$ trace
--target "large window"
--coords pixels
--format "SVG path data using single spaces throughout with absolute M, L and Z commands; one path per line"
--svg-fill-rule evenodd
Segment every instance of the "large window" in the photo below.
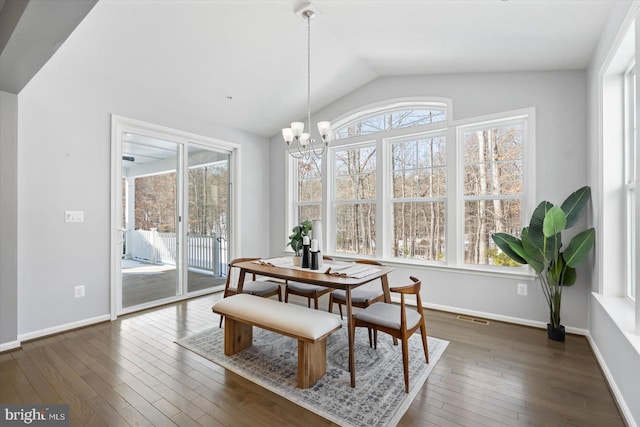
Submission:
M 462 128 L 459 131 L 464 159 L 463 165 L 464 229 L 464 262 L 470 264 L 515 265 L 512 261 L 498 250 L 491 238 L 491 234 L 498 232 L 519 236 L 522 224 L 523 180 L 523 149 L 525 118 L 514 121 L 506 121 Z
M 391 156 L 392 194 L 391 199 L 393 219 L 392 257 L 445 261 L 445 226 L 447 185 L 446 136 L 440 133 L 439 135 L 425 136 L 391 143 Z
M 358 117 L 354 120 L 336 130 L 334 133 L 336 139 L 341 139 L 355 136 L 366 135 L 394 129 L 404 128 L 445 121 L 447 117 L 446 114 L 446 106 L 442 105 L 434 105 L 429 108 L 420 109 L 416 108 L 396 110 L 375 113 Z
M 322 193 L 322 187 L 321 160 L 313 158 L 308 159 L 301 159 L 295 160 L 297 175 L 297 183 L 294 201 L 296 208 L 297 223 L 308 220 L 310 221 L 322 219 L 321 209 Z
M 636 80 L 635 67 L 631 66 L 625 74 L 624 81 L 625 103 L 625 128 L 624 149 L 625 181 L 624 185 L 626 197 L 626 223 L 627 231 L 626 236 L 627 240 L 626 245 L 626 295 L 634 301 L 636 297 L 636 285 L 637 279 L 636 274 L 637 252 L 636 230 L 638 226 L 638 222 L 636 210 L 636 199 L 637 195 L 636 184 L 637 177 L 636 156 L 637 145 L 636 128 Z
M 375 254 L 376 244 L 376 147 L 367 145 L 353 148 L 333 150 L 334 165 L 333 180 L 335 211 L 335 240 L 334 249 L 336 253 Z
M 450 119 L 450 104 L 424 102 L 422 106 L 414 104 L 404 109 L 395 104 L 375 111 L 367 110 L 337 121 L 335 133 L 339 136 L 330 146 L 321 177 L 320 166 L 310 172 L 309 166 L 300 162 L 291 162 L 298 180 L 296 217 L 289 223 L 308 218 L 310 209 L 324 218 L 327 254 L 368 256 L 405 263 L 433 264 L 469 268 L 525 268 L 512 262 L 495 248 L 490 235 L 495 232 L 518 234 L 522 228 L 523 213 L 532 210 L 530 197 L 525 199 L 525 193 L 533 194 L 532 163 L 533 141 L 529 133 L 533 119 L 533 109 L 507 113 L 456 123 Z

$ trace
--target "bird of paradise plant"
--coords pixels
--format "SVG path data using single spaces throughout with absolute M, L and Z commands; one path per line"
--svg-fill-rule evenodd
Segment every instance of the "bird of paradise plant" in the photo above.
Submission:
M 533 212 L 529 226 L 522 229 L 520 238 L 504 233 L 494 233 L 492 237 L 497 246 L 508 256 L 513 260 L 521 264 L 529 264 L 537 274 L 550 311 L 550 321 L 549 325 L 554 331 L 561 328 L 560 319 L 562 296 L 562 291 L 565 286 L 572 286 L 576 280 L 576 268 L 587 256 L 595 242 L 595 228 L 590 228 L 579 233 L 572 238 L 567 246 L 563 249 L 562 238 L 562 231 L 572 227 L 578 220 L 581 212 L 591 196 L 590 187 L 585 186 L 570 195 L 559 207 L 547 201 L 541 202 Z M 564 332 L 560 336 L 548 329 L 550 339 L 564 340 Z

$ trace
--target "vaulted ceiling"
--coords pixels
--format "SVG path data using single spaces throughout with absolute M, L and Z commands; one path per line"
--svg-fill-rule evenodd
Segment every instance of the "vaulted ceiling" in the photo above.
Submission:
M 305 115 L 307 98 L 306 21 L 293 12 L 305 3 L 296 0 L 198 1 L 148 0 L 144 1 L 90 0 L 5 0 L 0 14 L 0 89 L 18 94 L 79 23 L 107 28 L 109 36 L 93 40 L 95 52 L 78 52 L 96 59 L 102 54 L 105 63 L 118 60 L 120 67 L 109 74 L 116 83 L 119 73 L 137 73 L 144 76 L 142 84 L 169 91 L 168 99 L 182 100 L 191 109 L 205 111 L 219 123 L 263 136 L 273 136 L 284 125 Z M 312 5 L 319 11 L 311 23 L 312 73 L 312 110 L 318 110 L 378 77 L 459 73 L 586 69 L 614 2 L 591 0 L 397 0 L 389 1 L 315 0 Z M 167 80 L 174 78 L 178 69 L 185 83 L 179 88 L 168 87 Z

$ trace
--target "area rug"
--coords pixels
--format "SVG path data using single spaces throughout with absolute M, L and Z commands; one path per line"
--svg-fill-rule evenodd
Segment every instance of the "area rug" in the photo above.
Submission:
M 350 375 L 348 371 L 348 345 L 346 322 L 342 328 L 327 338 L 327 374 L 309 389 L 296 388 L 297 358 L 297 340 L 254 327 L 253 346 L 232 356 L 224 356 L 224 330 L 216 327 L 176 341 L 180 345 L 273 392 L 337 424 L 344 426 L 395 426 L 406 411 L 447 347 L 449 341 L 428 337 L 429 357 L 430 363 L 426 365 L 419 332 L 409 339 L 410 358 L 409 363 L 410 394 L 405 394 L 401 346 L 394 346 L 390 335 L 379 333 L 377 350 L 369 348 L 367 331 L 363 328 L 357 328 L 355 346 L 356 388 L 350 387 Z

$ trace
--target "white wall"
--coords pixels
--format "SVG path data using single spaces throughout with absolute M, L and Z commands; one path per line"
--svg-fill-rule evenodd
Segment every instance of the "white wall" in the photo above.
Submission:
M 607 254 L 625 254 L 624 241 L 617 222 L 621 213 L 612 208 L 610 201 L 616 197 L 609 189 L 603 186 L 603 176 L 600 141 L 601 127 L 600 72 L 606 64 L 619 33 L 626 30 L 624 26 L 640 8 L 639 2 L 617 2 L 602 33 L 599 43 L 587 72 L 589 112 L 589 182 L 593 189 L 593 225 L 600 234 L 608 233 L 602 241 L 597 242 L 597 248 L 600 252 L 593 267 L 593 281 L 592 288 L 594 292 L 604 292 L 605 296 L 598 298 L 589 294 L 589 333 L 591 343 L 627 422 L 632 426 L 640 426 L 640 353 L 631 343 L 628 335 L 623 332 L 606 307 L 607 296 L 616 297 L 609 290 L 624 288 L 615 283 L 621 275 L 613 268 Z M 611 147 L 605 145 L 601 150 L 608 153 Z M 636 58 L 638 58 L 638 41 L 636 37 Z M 617 312 L 615 318 L 624 314 Z
M 565 71 L 561 72 L 538 72 L 467 74 L 377 79 L 339 100 L 322 111 L 314 113 L 314 117 L 332 120 L 359 107 L 389 99 L 422 96 L 434 96 L 453 99 L 453 119 L 457 120 L 530 107 L 536 108 L 536 202 L 544 199 L 560 204 L 569 194 L 587 183 L 587 118 L 586 76 L 584 71 Z M 424 281 L 423 301 L 429 305 L 452 309 L 456 311 L 483 314 L 492 318 L 510 320 L 528 324 L 543 325 L 548 322 L 548 310 L 542 292 L 537 283 L 529 282 L 529 296 L 517 296 L 516 284 L 524 279 L 473 274 L 461 271 L 420 268 L 411 269 L 397 267 L 391 278 L 393 283 L 404 283 L 412 273 Z M 271 140 L 272 152 L 271 159 L 273 172 L 271 185 L 272 255 L 280 254 L 286 241 L 284 198 L 283 190 L 285 186 L 284 167 L 285 157 L 282 139 L 278 135 Z M 584 332 L 587 326 L 588 300 L 591 283 L 588 268 L 579 268 L 578 283 L 564 291 L 562 321 L 568 328 Z
M 109 314 L 110 290 L 109 252 L 110 232 L 110 138 L 111 113 L 239 144 L 241 148 L 239 226 L 244 228 L 239 253 L 248 256 L 268 256 L 269 209 L 268 166 L 263 160 L 268 157 L 268 144 L 266 139 L 214 124 L 215 118 L 203 112 L 198 115 L 186 111 L 180 100 L 166 98 L 164 88 L 170 85 L 181 86 L 181 63 L 161 64 L 170 78 L 153 88 L 143 86 L 149 64 L 135 61 L 136 56 L 122 40 L 111 36 L 116 29 L 117 12 L 107 6 L 94 8 L 53 57 L 19 94 L 18 180 L 20 189 L 18 239 L 21 243 L 18 252 L 18 333 L 23 337 L 32 337 L 61 328 L 101 319 Z M 64 210 L 84 211 L 84 223 L 64 223 Z M 75 300 L 73 290 L 75 285 L 86 285 L 86 297 Z M 168 66 L 176 67 L 175 73 L 168 72 Z M 263 239 L 255 240 L 256 230 Z M 120 55 L 126 53 L 126 62 Z
M 0 351 L 4 350 L 3 344 L 15 342 L 17 338 L 17 288 L 18 284 L 17 267 L 17 255 L 18 237 L 17 233 L 18 221 L 17 213 L 18 195 L 18 167 L 17 163 L 18 141 L 18 96 L 5 92 L 0 92 Z

